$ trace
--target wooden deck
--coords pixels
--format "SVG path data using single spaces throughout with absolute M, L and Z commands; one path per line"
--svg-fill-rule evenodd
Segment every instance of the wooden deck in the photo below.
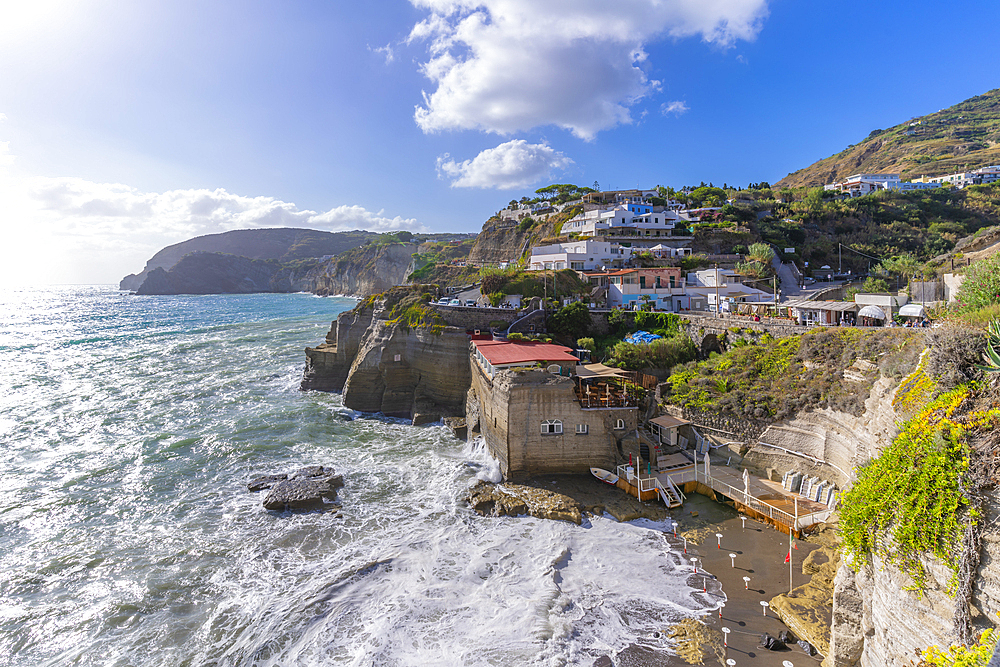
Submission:
M 658 458 L 659 472 L 654 476 L 665 486 L 668 477 L 677 487 L 684 487 L 686 492 L 692 491 L 712 496 L 718 493 L 732 500 L 740 509 L 772 524 L 786 532 L 791 528 L 797 533 L 813 525 L 826 521 L 833 511 L 831 507 L 811 500 L 783 488 L 780 483 L 749 474 L 749 493 L 745 493 L 745 487 L 741 471 L 722 465 L 710 465 L 706 476 L 703 464 L 696 466 L 682 454 L 671 454 Z

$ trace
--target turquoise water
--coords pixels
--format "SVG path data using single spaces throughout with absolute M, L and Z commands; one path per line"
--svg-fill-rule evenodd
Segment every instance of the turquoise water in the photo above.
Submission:
M 461 501 L 461 493 L 494 465 L 478 448 L 459 442 L 441 425 L 422 427 L 346 410 L 338 395 L 298 391 L 306 346 L 321 343 L 332 319 L 355 301 L 299 294 L 156 297 L 125 296 L 109 286 L 0 291 L 0 451 L 3 455 L 0 491 L 0 665 L 551 665 L 590 664 L 596 656 L 648 637 L 670 620 L 703 612 L 716 604 L 691 590 L 655 524 L 620 524 L 599 517 L 581 527 L 532 519 L 492 519 L 475 516 Z M 345 475 L 341 512 L 277 513 L 262 509 L 262 496 L 245 491 L 248 478 L 314 464 L 331 465 Z

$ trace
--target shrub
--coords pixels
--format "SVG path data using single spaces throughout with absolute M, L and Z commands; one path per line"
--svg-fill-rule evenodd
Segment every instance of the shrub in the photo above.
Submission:
M 946 653 L 934 645 L 921 652 L 921 661 L 917 667 L 987 667 L 997 643 L 997 637 L 993 629 L 986 629 L 981 633 L 977 642 L 972 646 L 967 648 L 960 645 L 952 645 Z
M 586 349 L 593 353 L 597 350 L 596 346 L 595 339 L 590 337 L 585 337 L 577 339 L 577 344 L 578 348 L 582 349 Z
M 591 324 L 591 318 L 589 309 L 583 302 L 575 302 L 560 309 L 549 317 L 547 324 L 549 329 L 558 334 L 575 339 L 588 334 Z
M 979 309 L 1000 303 L 1000 252 L 973 264 L 966 270 L 965 279 L 957 294 L 957 298 L 963 309 L 970 310 Z
M 621 342 L 613 347 L 609 364 L 623 369 L 636 371 L 646 368 L 664 369 L 668 370 L 679 364 L 683 364 L 692 360 L 696 357 L 696 350 L 692 341 L 687 336 L 677 336 L 672 338 L 659 339 L 649 344 L 636 344 Z

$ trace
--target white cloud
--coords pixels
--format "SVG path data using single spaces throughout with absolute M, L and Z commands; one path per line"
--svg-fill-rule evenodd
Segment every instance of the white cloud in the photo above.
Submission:
M 650 80 L 640 65 L 648 58 L 644 46 L 656 39 L 696 37 L 723 48 L 738 40 L 755 38 L 767 13 L 767 0 L 488 0 L 410 0 L 417 8 L 429 11 L 429 16 L 412 28 L 408 41 L 427 40 L 428 57 L 421 70 L 437 86 L 415 110 L 415 120 L 424 132 L 470 128 L 503 135 L 551 124 L 569 130 L 578 137 L 591 140 L 598 131 L 631 121 L 630 106 L 659 87 L 659 82 Z
M 529 144 L 523 140 L 512 140 L 493 148 L 484 150 L 471 160 L 456 163 L 446 154 L 437 160 L 438 172 L 452 178 L 451 187 L 513 189 L 526 187 L 550 176 L 553 170 L 565 168 L 573 164 L 572 160 L 545 144 Z
M 661 110 L 664 115 L 672 113 L 679 116 L 689 111 L 689 108 L 685 102 L 681 101 L 672 101 L 661 105 Z
M 388 65 L 392 63 L 395 59 L 395 53 L 391 44 L 388 44 L 382 47 L 378 47 L 374 48 L 370 46 L 368 47 L 369 51 L 383 56 L 385 60 L 385 64 Z
M 196 236 L 244 228 L 295 227 L 334 231 L 361 229 L 384 231 L 406 229 L 425 232 L 426 228 L 411 218 L 387 217 L 383 211 L 373 212 L 359 205 L 342 205 L 323 212 L 301 209 L 294 204 L 270 197 L 247 197 L 219 189 L 193 189 L 162 192 L 143 192 L 123 184 L 97 183 L 78 178 L 0 178 L 0 199 L 6 203 L 0 212 L 0 230 L 6 236 L 0 266 L 0 279 L 16 283 L 40 279 L 44 282 L 69 282 L 116 283 L 123 275 L 140 270 L 148 258 L 162 247 Z

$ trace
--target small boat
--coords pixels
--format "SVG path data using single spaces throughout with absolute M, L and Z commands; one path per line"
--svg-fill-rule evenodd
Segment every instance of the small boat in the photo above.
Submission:
M 598 479 L 612 485 L 617 484 L 619 477 L 613 473 L 600 468 L 592 467 L 589 469 L 593 475 Z

